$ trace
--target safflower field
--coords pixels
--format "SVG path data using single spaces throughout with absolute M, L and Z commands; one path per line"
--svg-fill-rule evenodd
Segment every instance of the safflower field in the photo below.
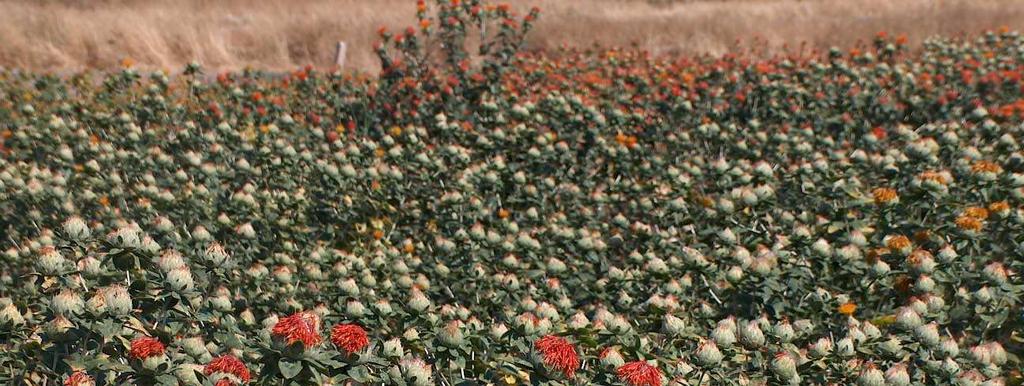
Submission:
M 133 70 L 58 76 L 9 71 L 0 73 L 0 218 L 0 383 L 32 385 L 589 385 L 662 386 L 687 385 L 1020 385 L 1024 339 L 1024 260 L 1024 155 L 1016 137 L 1024 134 L 1024 37 L 1005 28 L 966 39 L 934 38 L 913 50 L 898 36 L 881 33 L 861 47 L 759 58 L 740 55 L 656 57 L 629 48 L 532 52 L 522 42 L 540 11 L 517 15 L 507 6 L 448 0 L 418 6 L 416 26 L 400 31 L 379 30 L 380 75 L 355 74 L 306 68 L 284 75 L 257 70 L 209 75 L 195 64 L 174 75 Z

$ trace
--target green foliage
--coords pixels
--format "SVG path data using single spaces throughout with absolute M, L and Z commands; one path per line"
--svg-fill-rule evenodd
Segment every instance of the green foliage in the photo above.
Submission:
M 1024 109 L 1020 69 L 1024 39 L 1014 32 L 989 33 L 971 41 L 931 40 L 916 54 L 884 35 L 856 52 L 762 60 L 743 58 L 654 58 L 632 51 L 528 53 L 522 43 L 536 10 L 519 19 L 506 7 L 447 1 L 421 8 L 418 27 L 395 35 L 382 30 L 380 78 L 303 69 L 283 77 L 252 71 L 206 78 L 197 64 L 175 77 L 126 70 L 97 79 L 4 73 L 0 79 L 0 233 L 7 244 L 0 270 L 0 382 L 35 384 L 233 385 L 384 384 L 404 386 L 498 384 L 758 385 L 777 384 L 999 385 L 1020 382 L 1022 344 L 1024 158 L 1018 143 Z M 568 343 L 536 344 L 552 334 Z

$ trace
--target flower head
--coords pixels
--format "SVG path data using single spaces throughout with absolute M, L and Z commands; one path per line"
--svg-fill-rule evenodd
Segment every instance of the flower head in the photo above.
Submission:
M 231 355 L 224 355 L 214 359 L 204 367 L 204 372 L 207 376 L 215 374 L 227 374 L 236 377 L 243 382 L 248 382 L 251 378 L 250 372 L 243 362 L 237 358 Z
M 901 235 L 895 235 L 891 236 L 887 236 L 884 240 L 885 245 L 890 249 L 895 250 L 900 250 L 909 249 L 912 245 L 910 239 L 905 236 Z
M 340 324 L 334 326 L 331 331 L 330 339 L 337 347 L 345 352 L 350 354 L 358 352 L 367 346 L 369 343 L 367 332 L 360 326 L 356 324 Z
M 982 207 L 972 206 L 974 207 L 969 207 L 964 210 L 964 215 L 966 216 L 975 218 L 979 220 L 986 220 L 989 216 L 989 212 L 986 208 Z
M 64 381 L 63 386 L 94 386 L 95 382 L 93 378 L 87 374 L 80 371 L 76 371 Z
M 129 357 L 133 359 L 144 360 L 151 357 L 162 355 L 165 350 L 165 346 L 157 338 L 149 337 L 141 337 L 132 341 L 129 350 Z
M 283 340 L 288 344 L 292 344 L 296 342 L 302 342 L 305 347 L 311 347 L 316 345 L 321 342 L 322 338 L 319 332 L 320 324 L 320 320 L 319 316 L 311 312 L 298 312 L 280 320 L 275 324 L 271 331 L 272 336 Z
M 967 231 L 972 231 L 976 232 L 981 230 L 984 225 L 982 221 L 975 217 L 965 215 L 958 217 L 955 221 L 956 226 L 961 229 Z
M 577 369 L 581 366 L 575 347 L 567 340 L 561 337 L 551 335 L 547 335 L 537 340 L 534 344 L 535 349 L 541 354 L 544 364 L 563 373 L 567 378 L 573 378 Z
M 990 161 L 978 161 L 972 165 L 972 171 L 976 173 L 992 173 L 997 174 L 1001 172 L 1002 168 L 997 164 Z
M 630 386 L 661 386 L 661 373 L 657 368 L 644 361 L 635 361 L 624 364 L 616 370 L 618 377 Z
M 784 380 L 789 381 L 797 378 L 799 375 L 797 371 L 797 364 L 792 354 L 785 352 L 781 352 L 776 354 L 771 363 L 772 371 L 778 376 Z
M 884 205 L 898 202 L 899 198 L 897 193 L 893 188 L 880 187 L 876 188 L 872 191 L 872 195 L 875 203 L 879 205 Z

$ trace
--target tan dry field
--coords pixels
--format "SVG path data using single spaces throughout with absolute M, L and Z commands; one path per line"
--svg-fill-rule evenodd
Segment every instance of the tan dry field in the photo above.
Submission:
M 0 67 L 62 72 L 93 68 L 116 68 L 124 58 L 131 58 L 140 68 L 178 70 L 193 59 L 215 70 L 232 70 L 249 66 L 272 70 L 293 69 L 310 63 L 321 68 L 332 66 L 336 41 L 347 41 L 349 53 L 346 68 L 374 71 L 376 64 L 370 48 L 380 25 L 395 29 L 414 24 L 414 0 L 0 0 Z M 541 7 L 542 16 L 529 40 L 530 47 L 540 49 L 561 47 L 624 46 L 635 43 L 655 54 L 714 54 L 757 47 L 765 54 L 779 53 L 786 44 L 795 48 L 805 41 L 809 47 L 849 46 L 871 38 L 878 30 L 907 35 L 911 43 L 918 44 L 926 37 L 936 35 L 952 36 L 1005 26 L 1016 29 L 1024 28 L 1024 0 L 730 0 L 677 2 L 665 5 L 636 0 L 511 0 L 515 8 Z

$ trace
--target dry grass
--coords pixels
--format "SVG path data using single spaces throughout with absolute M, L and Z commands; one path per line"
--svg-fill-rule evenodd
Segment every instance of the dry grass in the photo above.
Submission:
M 378 26 L 397 28 L 413 23 L 414 0 L 103 0 L 0 0 L 0 66 L 45 71 L 64 71 L 88 68 L 114 68 L 127 56 L 145 68 L 179 69 L 192 59 L 214 69 L 234 69 L 249 66 L 271 69 L 291 69 L 306 64 L 330 66 L 336 41 L 349 42 L 348 68 L 375 69 L 370 47 Z M 764 44 L 768 52 L 777 52 L 785 42 L 796 47 L 802 40 L 815 48 L 852 44 L 881 30 L 907 34 L 912 43 L 934 34 L 950 35 L 1003 26 L 1024 29 L 1024 1 L 1016 0 L 763 0 L 689 1 L 667 5 L 655 5 L 642 1 L 604 0 L 513 0 L 516 7 L 540 6 L 544 13 L 529 44 L 538 49 L 562 46 L 588 47 L 596 43 L 621 47 L 635 42 L 654 53 L 721 53 L 735 48 L 736 39 L 745 39 L 747 46 Z

